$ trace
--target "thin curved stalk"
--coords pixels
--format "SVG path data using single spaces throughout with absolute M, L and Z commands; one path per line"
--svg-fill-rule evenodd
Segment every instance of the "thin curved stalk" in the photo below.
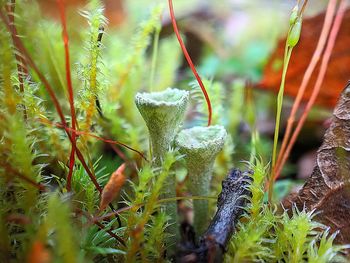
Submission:
M 285 135 L 283 139 L 282 145 L 278 156 L 276 164 L 275 169 L 281 165 L 282 157 L 283 157 L 291 135 L 292 129 L 294 124 L 297 111 L 299 107 L 306 88 L 309 82 L 318 62 L 320 59 L 326 43 L 332 23 L 334 14 L 336 9 L 337 0 L 330 0 L 327 9 L 323 27 L 321 33 L 316 49 L 305 73 L 296 98 L 293 105 L 287 124 Z
M 338 34 L 347 6 L 347 0 L 342 0 L 339 5 L 339 7 L 331 31 L 327 44 L 326 48 L 323 55 L 320 69 L 314 88 L 309 101 L 294 131 L 289 144 L 285 152 L 280 165 L 279 166 L 273 179 L 276 180 L 281 171 L 283 166 L 285 163 L 296 140 L 304 124 L 311 109 L 315 102 L 320 90 L 321 86 L 323 82 L 331 54 L 334 47 L 336 38 Z
M 206 101 L 208 109 L 208 126 L 212 125 L 211 124 L 212 118 L 212 109 L 211 102 L 209 96 L 201 79 L 196 69 L 188 52 L 180 35 L 177 25 L 174 13 L 173 7 L 172 0 L 168 0 L 170 15 L 173 27 L 175 33 L 181 48 L 188 63 L 202 91 Z
M 69 97 L 70 110 L 71 114 L 72 129 L 75 130 L 76 128 L 76 117 L 74 103 L 74 96 L 72 83 L 71 76 L 70 62 L 69 47 L 69 39 L 68 35 L 67 28 L 65 13 L 65 9 L 64 5 L 63 0 L 56 0 L 59 7 L 61 22 L 63 31 L 62 32 L 62 36 L 64 45 L 65 55 L 65 63 L 66 73 L 67 89 Z M 72 145 L 69 162 L 69 172 L 67 176 L 67 181 L 66 186 L 68 191 L 71 191 L 71 184 L 74 166 L 75 162 L 76 142 L 76 134 L 72 132 Z

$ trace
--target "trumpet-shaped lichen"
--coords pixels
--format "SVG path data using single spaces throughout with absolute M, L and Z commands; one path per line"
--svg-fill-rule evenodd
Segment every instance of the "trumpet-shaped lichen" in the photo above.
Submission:
M 141 114 L 145 121 L 149 131 L 152 156 L 155 167 L 160 167 L 165 156 L 169 149 L 172 145 L 176 134 L 183 121 L 189 98 L 189 92 L 182 90 L 169 88 L 161 92 L 143 93 L 136 93 L 135 102 Z M 178 236 L 177 219 L 177 201 L 166 203 L 166 213 L 171 217 L 169 232 Z M 170 174 L 164 185 L 163 198 L 169 198 L 176 197 L 176 183 L 175 174 Z
M 154 159 L 156 164 L 159 165 L 166 152 L 168 151 L 181 124 L 184 118 L 184 114 L 186 110 L 189 97 L 189 92 L 182 90 L 169 88 L 161 92 L 143 93 L 137 93 L 135 99 L 136 104 L 141 114 L 145 121 L 149 131 L 152 152 L 152 156 Z
M 216 156 L 222 149 L 224 145 L 227 133 L 224 127 L 220 126 L 212 126 L 208 127 L 194 127 L 190 129 L 182 130 L 178 135 L 176 139 L 176 144 L 179 148 L 180 152 L 186 155 L 185 160 L 186 158 L 188 173 L 188 188 L 192 195 L 197 196 L 208 196 L 213 167 Z M 208 214 L 208 200 L 196 200 L 193 202 L 194 210 L 194 226 L 197 234 L 202 234 L 209 221 Z

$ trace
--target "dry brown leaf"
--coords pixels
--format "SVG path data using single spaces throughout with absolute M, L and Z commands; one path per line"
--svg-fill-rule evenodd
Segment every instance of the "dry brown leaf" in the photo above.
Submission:
M 342 93 L 338 103 L 334 111 L 331 125 L 328 129 L 325 134 L 323 143 L 317 152 L 316 165 L 310 177 L 302 188 L 298 193 L 290 197 L 284 201 L 284 207 L 290 207 L 294 202 L 300 210 L 305 206 L 309 210 L 315 210 L 321 212 L 317 215 L 316 219 L 327 226 L 331 227 L 332 232 L 340 231 L 337 237 L 337 241 L 344 244 L 350 244 L 350 82 Z
M 27 262 L 30 263 L 47 263 L 51 262 L 51 255 L 49 251 L 41 241 L 35 241 L 33 244 L 28 256 Z
M 113 201 L 120 191 L 122 187 L 125 182 L 126 178 L 124 174 L 125 167 L 125 163 L 123 163 L 111 176 L 108 182 L 105 186 L 102 192 L 101 197 L 100 207 L 100 211 L 102 211 Z
M 316 104 L 333 108 L 335 105 L 343 87 L 350 78 L 350 10 L 348 9 L 344 17 L 329 63 L 323 84 L 319 95 Z M 325 13 L 323 13 L 312 18 L 305 19 L 303 23 L 301 37 L 298 45 L 294 48 L 288 69 L 286 80 L 285 93 L 290 96 L 295 97 L 299 88 L 304 74 L 310 61 L 315 49 L 322 29 Z M 285 39 L 279 41 L 278 45 L 265 68 L 263 79 L 259 85 L 261 88 L 273 91 L 277 93 L 279 89 L 282 72 L 283 57 L 285 45 Z M 304 95 L 303 100 L 307 101 L 310 97 L 319 69 L 319 64 L 316 68 Z

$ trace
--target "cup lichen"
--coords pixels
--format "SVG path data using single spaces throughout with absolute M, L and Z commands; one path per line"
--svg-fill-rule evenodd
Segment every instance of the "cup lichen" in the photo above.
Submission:
M 184 154 L 185 156 L 188 172 L 188 189 L 193 196 L 208 196 L 209 194 L 210 184 L 214 162 L 217 155 L 222 149 L 224 145 L 227 133 L 224 127 L 216 125 L 217 126 L 201 127 L 195 127 L 183 130 L 177 135 L 175 142 L 179 149 L 180 153 Z M 194 218 L 194 226 L 195 230 L 198 235 L 202 234 L 206 228 L 209 221 L 208 200 L 193 200 Z
M 155 167 L 161 167 L 165 155 L 173 145 L 174 139 L 183 121 L 189 98 L 189 92 L 184 90 L 169 88 L 165 90 L 160 92 L 142 93 L 137 93 L 135 97 L 135 102 L 138 109 L 146 123 L 149 131 L 152 159 Z M 167 215 L 171 218 L 169 230 L 170 233 L 179 236 L 177 222 L 177 204 L 175 200 L 174 202 L 168 202 L 165 207 Z M 162 198 L 169 198 L 176 197 L 176 182 L 175 173 L 171 173 L 164 184 Z
M 175 136 L 184 118 L 184 114 L 186 110 L 189 98 L 189 92 L 184 90 L 175 89 L 171 88 L 167 88 L 166 90 L 159 92 L 145 93 L 137 93 L 135 97 L 135 102 L 137 107 L 146 123 L 149 130 L 152 154 L 155 164 L 159 165 L 166 152 L 168 151 L 173 142 Z

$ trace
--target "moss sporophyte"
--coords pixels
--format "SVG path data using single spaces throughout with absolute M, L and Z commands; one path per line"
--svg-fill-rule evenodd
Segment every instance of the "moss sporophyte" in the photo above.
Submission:
M 214 162 L 217 155 L 222 149 L 224 145 L 227 133 L 224 127 L 216 125 L 217 126 L 201 127 L 195 127 L 183 130 L 177 135 L 175 142 L 178 147 L 180 152 L 185 155 L 188 173 L 188 189 L 193 196 L 208 196 L 209 194 L 210 184 Z M 209 221 L 208 200 L 193 200 L 194 218 L 194 226 L 195 230 L 198 235 L 202 234 L 206 228 Z

